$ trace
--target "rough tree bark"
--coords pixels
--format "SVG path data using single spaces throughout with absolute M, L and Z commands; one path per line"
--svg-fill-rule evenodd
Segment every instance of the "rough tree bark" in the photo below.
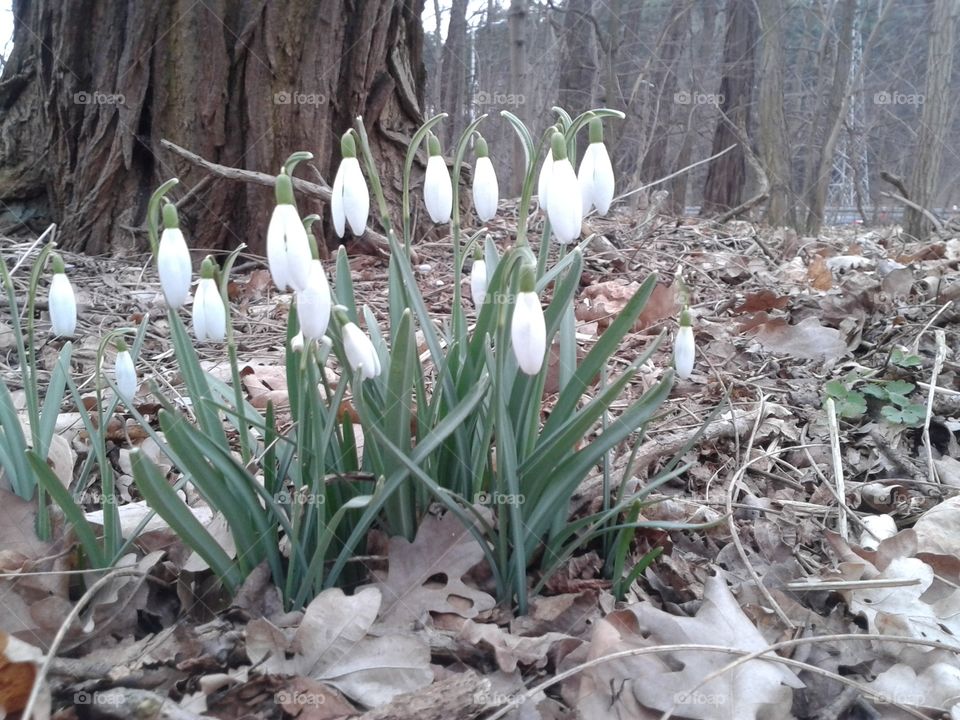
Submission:
M 930 27 L 924 100 L 918 134 L 916 154 L 910 186 L 912 192 L 911 199 L 920 207 L 929 207 L 933 201 L 940 173 L 940 166 L 949 131 L 951 102 L 950 87 L 955 46 L 955 37 L 958 8 L 957 0 L 935 0 L 930 18 Z M 930 222 L 920 211 L 907 207 L 905 219 L 906 233 L 922 239 L 930 233 Z
M 754 49 L 757 43 L 757 22 L 755 13 L 754 0 L 729 0 L 726 7 L 727 25 L 723 64 L 724 72 L 720 86 L 720 106 L 724 114 L 718 122 L 715 130 L 711 154 L 715 154 L 738 142 L 738 135 L 728 122 L 734 123 L 736 127 L 749 128 L 750 105 L 754 73 Z M 741 204 L 746 180 L 746 151 L 740 146 L 718 158 L 709 165 L 704 191 L 701 214 L 708 215 L 729 210 Z
M 759 151 L 769 183 L 770 196 L 767 207 L 766 220 L 770 225 L 796 227 L 796 217 L 792 195 L 791 144 L 784 112 L 784 82 L 783 77 L 785 57 L 784 50 L 785 33 L 783 27 L 784 9 L 783 0 L 758 0 L 761 35 L 759 81 Z
M 575 117 L 593 106 L 593 97 L 597 76 L 597 64 L 594 22 L 591 16 L 592 10 L 592 0 L 569 0 L 564 9 L 563 36 L 559 83 L 559 105 Z
M 389 193 L 401 167 L 404 140 L 420 121 L 424 80 L 421 15 L 424 0 L 309 1 L 267 2 L 220 0 L 129 3 L 125 0 L 14 0 L 15 46 L 0 82 L 0 201 L 39 222 L 58 221 L 65 247 L 90 253 L 121 252 L 144 248 L 143 223 L 148 196 L 159 183 L 172 176 L 181 177 L 180 212 L 192 245 L 224 250 L 243 242 L 260 253 L 273 200 L 270 189 L 216 179 L 160 147 L 165 138 L 219 164 L 276 174 L 289 152 L 306 149 L 314 153 L 313 168 L 299 170 L 300 176 L 316 182 L 319 173 L 329 182 L 339 158 L 338 136 L 362 114 Z M 300 212 L 322 212 L 319 203 L 303 201 Z
M 467 10 L 467 0 L 453 0 L 450 10 L 450 20 L 442 54 L 441 111 L 448 113 L 448 120 L 442 124 L 444 147 L 450 147 L 460 136 L 467 123 L 467 81 L 468 43 L 466 14 Z

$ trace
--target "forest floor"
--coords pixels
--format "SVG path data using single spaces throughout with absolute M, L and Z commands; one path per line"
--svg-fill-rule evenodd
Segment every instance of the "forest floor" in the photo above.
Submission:
M 948 236 L 914 243 L 897 228 L 831 227 L 815 238 L 747 223 L 625 215 L 586 222 L 597 237 L 585 249 L 585 270 L 576 312 L 580 345 L 587 349 L 650 271 L 661 282 L 617 358 L 627 365 L 665 330 L 665 338 L 628 390 L 638 396 L 670 367 L 681 282 L 690 294 L 698 352 L 693 377 L 679 381 L 636 447 L 620 447 L 609 460 L 617 484 L 637 450 L 626 482 L 644 484 L 679 453 L 690 470 L 657 489 L 641 520 L 714 524 L 700 531 L 640 528 L 629 550 L 628 568 L 656 547 L 663 550 L 618 603 L 596 548 L 572 559 L 523 617 L 495 605 L 478 568 L 480 548 L 447 517 L 428 515 L 412 545 L 372 537 L 367 547 L 371 586 L 348 595 L 328 590 L 304 612 L 284 612 L 266 573 L 255 572 L 234 599 L 225 598 L 171 530 L 152 524 L 129 562 L 143 573 L 114 579 L 68 627 L 64 621 L 82 593 L 70 535 L 40 543 L 32 533 L 35 508 L 0 488 L 0 707 L 15 710 L 34 676 L 30 653 L 12 637 L 52 654 L 43 676 L 55 718 L 408 718 L 883 718 L 960 716 L 960 305 L 960 240 Z M 82 391 L 90 394 L 101 334 L 152 317 L 139 362 L 141 413 L 153 417 L 147 379 L 174 392 L 180 384 L 155 274 L 147 258 L 107 259 L 65 255 L 81 308 L 73 366 Z M 250 403 L 284 405 L 283 334 L 291 297 L 275 295 L 266 270 L 254 259 L 242 258 L 232 284 L 233 316 L 245 387 Z M 449 316 L 454 281 L 469 295 L 469 276 L 453 277 L 448 241 L 438 238 L 417 246 L 420 287 L 437 318 Z M 111 459 L 124 505 L 137 506 L 130 468 L 131 447 L 160 456 L 130 417 L 111 419 Z M 89 450 L 76 412 L 64 407 L 49 462 L 65 482 L 73 480 Z M 357 297 L 384 319 L 388 268 L 383 257 L 350 257 Z M 22 411 L 21 383 L 4 304 L 0 318 L 1 374 Z M 32 242 L 2 240 L 5 260 L 24 264 L 14 277 L 25 293 Z M 571 509 L 575 516 L 598 507 L 602 480 L 599 470 L 581 486 Z M 221 346 L 199 348 L 210 372 L 228 377 Z M 44 339 L 39 366 L 49 371 L 62 343 Z M 98 489 L 84 495 L 86 509 L 99 509 Z M 328 631 L 349 626 L 350 643 Z M 398 662 L 387 646 L 411 648 Z M 502 248 L 506 231 L 490 228 Z M 735 664 L 750 652 L 765 657 Z

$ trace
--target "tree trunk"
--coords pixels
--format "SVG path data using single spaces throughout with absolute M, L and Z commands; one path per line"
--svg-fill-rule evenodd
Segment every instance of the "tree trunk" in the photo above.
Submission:
M 768 180 L 770 197 L 767 207 L 766 220 L 770 225 L 796 227 L 796 217 L 792 194 L 791 144 L 784 112 L 784 95 L 783 78 L 785 59 L 784 47 L 785 37 L 783 26 L 784 9 L 782 0 L 760 0 L 758 4 L 762 38 L 760 51 L 759 102 L 759 151 Z
M 657 106 L 657 111 L 651 119 L 653 127 L 651 140 L 641 164 L 641 174 L 645 182 L 657 180 L 667 175 L 667 154 L 674 108 L 679 105 L 681 110 L 689 110 L 690 93 L 681 94 L 677 92 L 677 64 L 684 48 L 685 38 L 691 23 L 689 17 L 692 8 L 686 3 L 673 3 L 667 21 L 667 26 L 663 34 L 664 40 L 658 57 L 653 79 L 654 84 L 659 90 L 660 101 Z
M 466 18 L 467 0 L 453 0 L 450 10 L 450 18 L 446 40 L 443 47 L 441 111 L 448 113 L 448 119 L 442 124 L 443 130 L 444 147 L 452 147 L 466 126 L 466 105 L 468 49 L 467 24 Z
M 833 78 L 822 111 L 818 113 L 814 127 L 822 120 L 821 139 L 819 153 L 815 153 L 813 142 L 809 148 L 805 187 L 807 210 L 806 233 L 816 235 L 823 223 L 827 192 L 832 174 L 834 151 L 847 110 L 850 94 L 853 51 L 852 35 L 857 29 L 856 22 L 859 2 L 852 0 L 837 5 L 840 14 L 837 23 L 836 59 Z
M 935 191 L 939 179 L 941 159 L 948 144 L 947 139 L 950 123 L 950 113 L 951 101 L 950 90 L 955 40 L 955 28 L 958 11 L 956 0 L 935 0 L 931 14 L 924 101 L 918 133 L 916 154 L 910 186 L 913 202 L 928 209 L 935 199 Z M 905 228 L 907 233 L 922 240 L 930 233 L 930 222 L 920 212 L 908 207 L 905 218 Z
M 53 220 L 62 226 L 61 238 L 68 249 L 97 253 L 139 250 L 145 246 L 144 220 L 147 201 L 156 185 L 178 175 L 181 216 L 191 246 L 227 250 L 245 241 L 252 251 L 263 253 L 268 218 L 274 203 L 270 189 L 212 179 L 160 147 L 165 138 L 219 164 L 275 174 L 291 151 L 313 151 L 313 168 L 300 169 L 302 176 L 315 181 L 320 173 L 329 183 L 339 159 L 339 135 L 362 114 L 389 193 L 394 193 L 404 150 L 402 139 L 420 122 L 424 80 L 421 15 L 424 1 L 369 0 L 360 4 L 339 0 L 320 3 L 298 0 L 281 3 L 220 0 L 129 3 L 124 0 L 15 0 L 15 47 L 0 79 L 0 106 L 6 110 L 0 124 L 0 201 L 35 218 L 38 226 Z M 324 211 L 313 203 L 301 202 L 301 214 Z
M 746 179 L 746 151 L 739 145 L 738 136 L 729 123 L 748 131 L 750 118 L 750 105 L 754 73 L 754 51 L 757 41 L 757 24 L 753 0 L 729 0 L 727 4 L 727 31 L 724 50 L 723 75 L 718 99 L 723 115 L 717 124 L 713 140 L 711 156 L 736 143 L 738 147 L 711 162 L 708 167 L 701 213 L 707 215 L 725 211 L 741 205 Z
M 510 48 L 510 91 L 516 98 L 525 98 L 528 93 L 526 86 L 526 48 L 527 42 L 528 0 L 511 0 L 508 17 Z M 514 138 L 514 144 L 512 170 L 510 174 L 510 184 L 507 189 L 515 196 L 520 196 L 525 170 L 525 157 L 523 143 L 519 138 Z M 525 103 L 520 103 L 517 108 L 520 118 L 525 119 Z
M 563 30 L 563 45 L 561 57 L 559 85 L 559 105 L 575 117 L 593 106 L 593 94 L 597 78 L 597 63 L 594 25 L 591 20 L 592 0 L 568 0 L 565 7 Z

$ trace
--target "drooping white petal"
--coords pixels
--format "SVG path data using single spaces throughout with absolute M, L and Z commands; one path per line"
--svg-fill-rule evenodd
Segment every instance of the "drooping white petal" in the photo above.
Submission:
M 336 233 L 338 237 L 343 238 L 345 231 L 345 222 L 346 218 L 345 214 L 343 196 L 344 174 L 344 162 L 342 161 L 337 171 L 332 189 L 331 200 L 330 204 L 333 224 Z
M 310 264 L 310 270 L 306 287 L 302 290 L 297 291 L 297 312 L 300 324 L 300 328 L 304 339 L 309 340 L 319 339 L 326 331 L 329 323 L 332 303 L 329 285 L 324 268 L 319 260 L 312 260 Z
M 114 377 L 119 392 L 124 401 L 129 403 L 133 398 L 136 392 L 138 385 L 135 367 L 130 352 L 126 350 L 118 352 L 115 360 Z
M 160 239 L 157 254 L 158 271 L 164 296 L 168 306 L 177 309 L 183 306 L 189 294 L 192 276 L 192 267 L 190 255 L 183 235 L 179 228 L 165 228 Z
M 594 160 L 594 144 L 589 144 L 584 154 L 577 175 L 578 184 L 580 189 L 583 216 L 585 217 L 593 207 L 593 194 L 594 172 L 595 161 Z
M 368 189 L 357 158 L 353 157 L 343 158 L 341 165 L 344 175 L 342 193 L 344 213 L 354 235 L 361 236 L 365 231 L 369 210 L 370 201 Z
M 474 171 L 473 195 L 474 205 L 479 219 L 483 222 L 489 221 L 496 215 L 499 198 L 499 186 L 495 170 L 489 156 L 484 156 L 476 159 Z
M 426 170 L 424 184 L 424 202 L 431 220 L 435 223 L 448 223 L 451 217 L 452 207 L 452 185 L 448 169 L 442 156 L 434 155 L 429 158 Z
M 538 200 L 541 208 L 546 212 L 548 198 L 550 181 L 553 169 L 553 160 L 552 149 L 549 149 L 540 170 L 538 178 Z
M 588 148 L 588 152 L 592 155 L 592 175 L 590 204 L 597 209 L 598 215 L 605 215 L 609 209 L 613 199 L 615 186 L 615 180 L 611 161 L 606 146 L 602 143 L 591 143 Z
M 528 375 L 535 375 L 541 370 L 546 352 L 546 336 L 544 315 L 539 298 L 535 292 L 522 292 L 517 295 L 511 326 L 511 335 L 513 350 L 520 369 Z
M 580 188 L 573 168 L 568 159 L 554 161 L 550 181 L 547 206 L 548 218 L 555 235 L 561 244 L 569 244 L 580 237 L 583 216 Z
M 222 298 L 213 278 L 202 278 L 199 282 L 194 298 L 192 314 L 194 333 L 198 341 L 211 341 L 218 342 L 223 341 L 226 331 L 226 313 Z
M 77 320 L 77 309 L 75 295 L 71 284 L 65 273 L 54 273 L 52 277 L 48 295 L 48 304 L 51 322 L 51 329 L 54 335 L 61 337 L 72 337 L 75 332 Z
M 674 363 L 677 376 L 683 379 L 689 378 L 693 370 L 695 355 L 695 342 L 692 326 L 680 326 L 675 339 L 674 352 Z
M 473 304 L 477 308 L 481 307 L 484 301 L 486 294 L 488 282 L 486 264 L 483 259 L 478 259 L 473 262 L 470 281 Z
M 285 206 L 290 208 L 285 227 L 287 266 L 290 279 L 290 285 L 296 290 L 300 290 L 306 287 L 312 256 L 306 231 L 298 214 L 293 206 Z
M 291 349 L 295 352 L 299 352 L 303 350 L 305 343 L 304 336 L 302 330 L 298 334 L 291 339 Z
M 342 333 L 344 346 L 349 364 L 354 371 L 360 371 L 364 379 L 370 379 L 378 376 L 381 371 L 380 361 L 372 342 L 359 328 L 356 324 L 349 322 L 344 325 Z
M 285 208 L 293 208 L 289 205 L 277 205 L 272 213 L 267 232 L 267 252 L 268 266 L 274 283 L 281 292 L 285 292 L 291 286 L 288 267 L 285 232 Z

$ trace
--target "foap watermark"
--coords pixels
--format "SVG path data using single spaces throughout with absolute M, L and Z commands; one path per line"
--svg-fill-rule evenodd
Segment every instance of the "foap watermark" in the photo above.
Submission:
M 324 705 L 326 699 L 324 695 L 317 693 L 313 693 L 302 691 L 287 690 L 275 693 L 275 703 L 279 705 L 317 706 Z
M 674 703 L 677 705 L 701 705 L 718 706 L 727 703 L 727 695 L 718 693 L 707 693 L 700 691 L 691 691 L 689 692 L 679 692 L 674 695 Z
M 478 106 L 488 106 L 515 107 L 526 103 L 525 95 L 520 93 L 505 93 L 497 92 L 479 91 L 474 94 L 473 99 L 474 104 Z
M 125 104 L 125 96 L 120 93 L 106 93 L 98 91 L 82 91 L 74 93 L 73 98 L 74 104 L 83 105 L 120 105 Z
M 906 93 L 884 90 L 874 93 L 874 105 L 923 105 L 925 101 L 925 95 L 917 93 Z
M 696 92 L 692 92 L 688 90 L 682 90 L 674 93 L 674 103 L 682 105 L 709 105 L 718 106 L 724 103 L 725 98 L 723 94 Z
M 274 105 L 302 105 L 306 106 L 315 105 L 322 105 L 327 103 L 327 96 L 322 93 L 307 93 L 296 91 L 285 91 L 287 90 L 274 93 Z
M 280 490 L 274 494 L 274 502 L 286 505 L 294 503 L 301 505 L 321 505 L 325 503 L 325 496 L 320 493 L 312 493 L 307 491 L 305 487 L 297 491 L 292 491 Z
M 526 497 L 522 494 L 507 494 L 494 491 L 492 492 L 480 492 L 475 494 L 474 501 L 475 504 L 486 505 L 523 505 Z
M 73 694 L 73 702 L 74 706 L 99 706 L 104 707 L 121 705 L 124 701 L 123 697 L 117 694 L 101 693 L 93 693 L 85 691 L 79 691 Z
M 525 693 L 520 692 L 514 693 L 503 693 L 479 689 L 474 692 L 473 699 L 474 704 L 489 707 L 494 707 L 512 704 L 522 699 Z

